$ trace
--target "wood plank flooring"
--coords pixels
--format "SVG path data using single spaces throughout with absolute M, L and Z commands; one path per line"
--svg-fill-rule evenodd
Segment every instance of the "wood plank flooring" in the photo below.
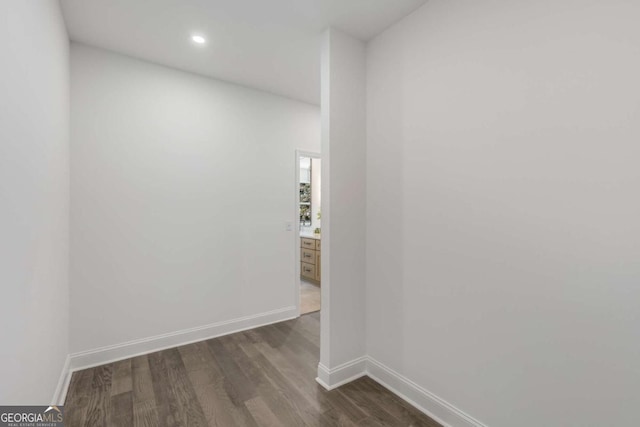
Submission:
M 103 426 L 186 427 L 209 426 L 421 426 L 434 427 L 438 424 L 372 380 L 365 377 L 328 392 L 315 382 L 319 351 L 319 313 L 312 313 L 293 320 L 188 345 L 157 352 L 73 373 L 65 406 L 66 426 Z

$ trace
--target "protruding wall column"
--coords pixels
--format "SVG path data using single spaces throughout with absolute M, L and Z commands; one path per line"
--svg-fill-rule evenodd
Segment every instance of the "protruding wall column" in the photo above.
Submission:
M 318 371 L 318 381 L 327 388 L 333 388 L 365 373 L 365 241 L 366 129 L 365 111 L 366 105 L 366 56 L 365 43 L 335 29 L 328 29 L 323 36 L 321 81 L 322 87 L 321 105 L 322 121 L 322 174 L 323 178 L 322 193 L 322 278 L 321 353 Z

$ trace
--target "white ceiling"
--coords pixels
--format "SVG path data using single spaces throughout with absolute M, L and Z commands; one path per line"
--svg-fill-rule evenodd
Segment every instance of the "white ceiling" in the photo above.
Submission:
M 130 55 L 165 65 L 229 81 L 319 105 L 320 81 L 320 35 L 324 29 L 333 26 L 364 40 L 370 39 L 426 2 L 426 0 L 61 0 L 65 20 L 72 40 Z M 194 32 L 207 38 L 206 46 L 195 45 L 189 38 Z

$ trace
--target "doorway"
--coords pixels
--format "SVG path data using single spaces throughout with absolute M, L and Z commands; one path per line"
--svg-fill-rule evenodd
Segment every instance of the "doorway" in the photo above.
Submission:
M 321 285 L 322 281 L 321 272 L 322 259 L 321 218 L 322 214 L 321 205 L 321 157 L 319 153 L 296 151 L 296 218 L 298 222 L 297 233 L 295 241 L 296 259 L 296 297 L 300 315 L 316 312 L 321 310 Z

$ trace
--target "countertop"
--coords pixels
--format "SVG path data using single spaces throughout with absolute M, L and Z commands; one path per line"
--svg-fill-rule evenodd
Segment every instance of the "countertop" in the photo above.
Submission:
M 303 238 L 308 238 L 312 239 L 321 240 L 321 235 L 319 234 L 312 233 L 300 232 L 300 237 Z

